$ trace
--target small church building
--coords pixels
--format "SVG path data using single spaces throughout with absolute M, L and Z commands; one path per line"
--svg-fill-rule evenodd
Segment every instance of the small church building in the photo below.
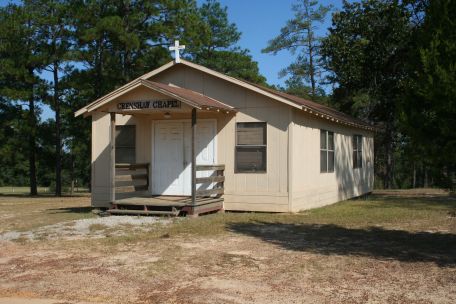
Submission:
M 374 181 L 374 127 L 324 105 L 234 78 L 182 59 L 177 56 L 175 60 L 132 81 L 78 110 L 75 115 L 90 116 L 92 121 L 91 182 L 93 207 L 108 208 L 111 213 L 138 214 L 184 214 L 193 215 L 221 210 L 276 212 L 294 212 L 322 206 L 372 192 Z

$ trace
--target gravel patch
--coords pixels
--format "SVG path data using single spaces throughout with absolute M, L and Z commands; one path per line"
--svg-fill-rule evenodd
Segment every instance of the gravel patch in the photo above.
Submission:
M 132 228 L 135 231 L 147 231 L 153 229 L 158 225 L 167 225 L 180 219 L 175 218 L 151 217 L 125 216 L 110 216 L 108 217 L 102 217 L 87 219 L 83 219 L 72 221 L 68 221 L 56 224 L 44 226 L 30 231 L 20 232 L 22 231 L 11 231 L 0 234 L 0 241 L 12 241 L 20 239 L 27 239 L 31 240 L 64 238 L 71 239 L 79 239 L 83 237 L 100 238 L 105 236 L 106 230 L 110 229 L 110 235 L 121 235 L 126 234 L 127 227 L 130 233 Z M 113 232 L 113 228 L 119 228 Z

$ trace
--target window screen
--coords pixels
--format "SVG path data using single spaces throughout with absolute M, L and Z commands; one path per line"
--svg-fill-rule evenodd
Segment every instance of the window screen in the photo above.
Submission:
M 237 123 L 236 128 L 235 166 L 236 173 L 243 173 L 266 172 L 266 147 L 267 137 L 266 130 L 267 130 L 265 122 L 251 122 L 247 123 Z
M 115 157 L 116 163 L 136 163 L 136 129 L 135 125 L 126 125 L 124 126 L 116 126 L 115 149 Z
M 320 135 L 320 169 L 322 173 L 334 172 L 334 133 L 326 130 L 321 130 Z
M 362 168 L 362 135 L 354 135 L 353 138 L 353 168 Z

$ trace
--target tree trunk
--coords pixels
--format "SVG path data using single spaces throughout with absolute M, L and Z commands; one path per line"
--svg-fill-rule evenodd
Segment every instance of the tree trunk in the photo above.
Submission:
M 94 67 L 95 67 L 96 75 L 94 80 L 95 84 L 95 90 L 94 88 L 95 97 L 98 98 L 102 96 L 103 91 L 102 87 L 103 73 L 103 36 L 96 41 Z
M 308 33 L 307 38 L 308 38 L 307 45 L 308 43 L 309 62 L 309 71 L 311 83 L 312 97 L 315 97 L 315 94 L 316 86 L 314 66 L 313 59 L 314 54 L 313 53 L 312 41 L 313 39 L 313 34 L 311 29 L 308 29 Z
M 56 159 L 55 160 L 55 196 L 62 196 L 61 173 L 62 169 L 61 164 L 61 151 L 62 147 L 61 132 L 60 110 L 59 93 L 58 64 L 59 62 L 54 62 L 53 67 L 54 94 L 55 121 L 56 123 L 55 154 Z
M 35 107 L 33 91 L 33 84 L 31 87 L 31 93 L 29 99 L 29 118 L 28 116 L 30 132 L 29 133 L 29 175 L 30 191 L 30 195 L 34 196 L 38 194 L 37 191 L 36 163 L 36 124 Z
M 416 166 L 414 162 L 413 165 L 413 175 L 412 180 L 413 180 L 412 184 L 412 188 L 416 188 Z
M 428 171 L 426 165 L 424 168 L 424 188 L 428 188 Z
M 313 63 L 313 59 L 312 48 L 310 48 L 309 57 L 309 66 L 310 72 L 311 84 L 312 96 L 315 97 L 316 86 L 315 79 L 315 75 Z
M 71 180 L 70 195 L 72 196 L 74 193 L 75 184 L 74 177 L 75 161 L 74 162 L 73 148 L 71 151 L 70 159 L 71 163 L 71 167 L 70 174 Z
M 386 145 L 385 143 L 386 148 L 385 152 L 386 162 L 386 169 L 384 181 L 384 188 L 387 189 L 391 189 L 392 185 L 393 162 L 392 132 L 389 129 L 386 133 Z

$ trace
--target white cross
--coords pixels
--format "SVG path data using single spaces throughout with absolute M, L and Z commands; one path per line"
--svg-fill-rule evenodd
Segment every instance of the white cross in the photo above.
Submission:
M 180 46 L 179 44 L 179 40 L 175 40 L 175 42 L 174 46 L 170 46 L 169 49 L 170 50 L 175 52 L 175 62 L 178 63 L 180 62 L 180 55 L 179 50 L 181 50 L 185 49 L 185 45 Z

